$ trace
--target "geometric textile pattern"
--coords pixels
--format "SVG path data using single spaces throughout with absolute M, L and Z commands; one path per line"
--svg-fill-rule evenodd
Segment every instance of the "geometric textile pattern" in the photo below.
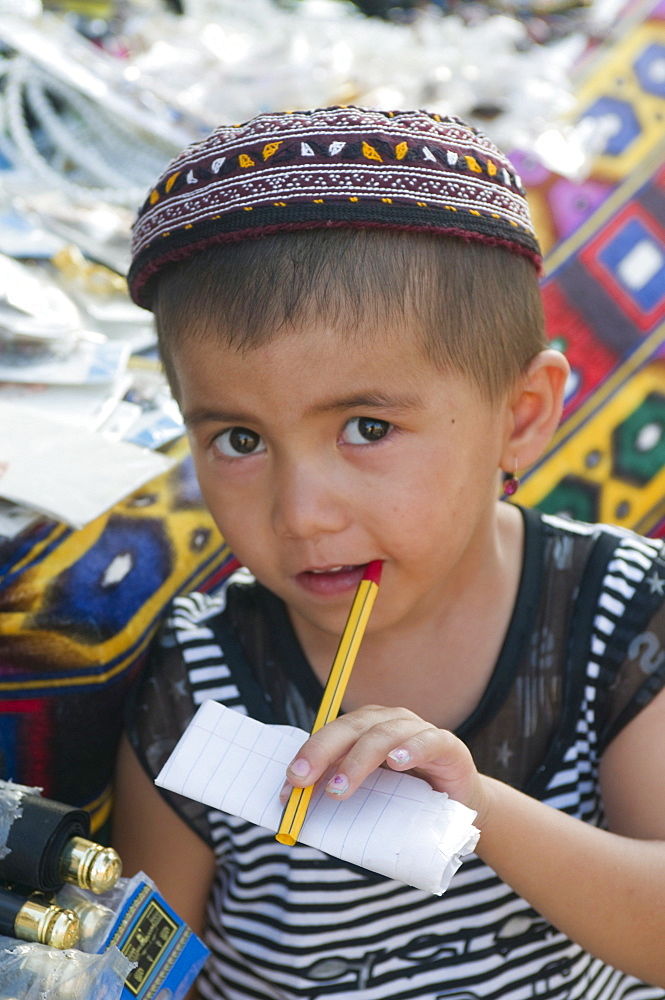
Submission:
M 629 175 L 649 155 L 662 139 L 665 108 L 665 5 L 661 1 L 654 4 L 647 19 L 633 27 L 625 26 L 622 36 L 614 39 L 576 87 L 577 121 L 596 124 L 603 143 L 594 160 L 594 176 L 611 181 L 619 181 Z
M 105 822 L 111 808 L 110 785 L 125 696 L 172 597 L 194 589 L 210 589 L 237 565 L 200 498 L 184 438 L 170 449 L 179 462 L 168 472 L 142 487 L 94 521 L 77 530 L 48 520 L 0 550 L 0 777 L 43 788 L 46 796 L 90 810 L 95 830 Z
M 565 352 L 573 369 L 567 388 L 561 426 L 544 458 L 525 476 L 519 497 L 526 504 L 592 521 L 603 520 L 656 536 L 665 536 L 665 0 L 628 4 L 620 20 L 623 31 L 583 64 L 576 83 L 577 121 L 595 120 L 603 141 L 586 182 L 576 185 L 533 167 L 533 188 L 522 166 L 534 214 L 554 242 L 545 260 L 543 292 L 548 332 L 554 344 Z
M 579 229 L 614 189 L 650 158 L 663 139 L 665 116 L 665 0 L 631 0 L 619 14 L 616 21 L 617 29 L 604 44 L 590 48 L 571 75 L 577 104 L 570 120 L 577 129 L 593 132 L 596 150 L 582 180 L 575 180 L 569 164 L 562 165 L 561 175 L 549 170 L 531 152 L 512 152 L 511 157 L 528 191 L 531 214 L 544 252 L 548 252 Z
M 656 332 L 665 322 L 665 169 L 663 162 L 665 147 L 663 142 L 648 161 L 605 200 L 585 224 L 546 258 L 543 292 L 550 337 L 562 339 L 561 346 L 569 356 L 573 372 L 566 398 L 566 416 L 579 407 L 596 387 L 619 365 L 644 343 L 657 337 Z
M 525 478 L 520 500 L 549 512 L 569 513 L 590 521 L 600 520 L 659 536 L 665 533 L 665 229 L 665 144 L 663 140 L 625 182 L 617 187 L 581 228 L 546 257 L 543 290 L 549 337 L 568 355 L 573 372 L 567 388 L 563 421 L 547 453 Z
M 662 534 L 665 520 L 665 342 L 645 363 L 633 365 L 627 362 L 594 398 L 596 410 L 579 414 L 582 419 L 566 421 L 546 458 L 526 480 L 520 492 L 521 500 L 546 512 L 564 514 L 592 522 L 601 521 L 631 528 L 645 534 Z

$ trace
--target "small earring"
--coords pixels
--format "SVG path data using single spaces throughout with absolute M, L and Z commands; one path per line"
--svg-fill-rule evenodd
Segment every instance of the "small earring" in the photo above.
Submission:
M 515 471 L 511 473 L 504 473 L 503 496 L 506 497 L 514 495 L 518 489 L 520 484 L 520 481 L 516 474 L 517 466 L 517 461 L 515 458 Z

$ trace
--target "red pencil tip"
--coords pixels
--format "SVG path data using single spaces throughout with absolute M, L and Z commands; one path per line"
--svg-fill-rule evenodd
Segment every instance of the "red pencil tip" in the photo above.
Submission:
M 379 585 L 381 577 L 383 563 L 382 560 L 374 560 L 367 565 L 363 575 L 363 580 L 368 580 L 378 585 Z

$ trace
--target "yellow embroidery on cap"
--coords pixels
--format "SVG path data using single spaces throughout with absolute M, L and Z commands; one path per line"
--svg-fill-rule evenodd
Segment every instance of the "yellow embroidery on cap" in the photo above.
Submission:
M 314 203 L 319 204 L 324 203 L 324 199 L 313 199 L 313 201 Z
M 253 159 L 246 154 L 242 153 L 239 156 L 239 165 L 244 168 L 250 167 L 256 165 Z
M 470 170 L 477 173 L 482 173 L 482 169 L 475 158 L 467 155 L 465 158 L 467 164 Z
M 286 207 L 286 203 L 282 201 L 277 202 L 273 203 L 275 207 Z
M 491 176 L 495 176 L 497 173 L 497 167 L 491 160 L 487 160 L 487 166 L 488 174 Z
M 379 162 L 383 162 L 382 157 L 375 148 L 365 141 L 362 141 L 362 152 L 365 157 L 369 159 L 378 161 Z
M 150 204 L 153 205 L 159 200 L 159 192 L 155 189 L 154 188 L 149 197 Z
M 427 203 L 422 201 L 420 201 L 416 203 L 418 207 L 427 207 Z
M 381 198 L 382 202 L 388 204 L 392 204 L 392 198 Z
M 405 142 L 401 142 L 396 146 L 395 150 L 395 154 L 397 159 L 403 159 L 406 155 L 408 151 L 408 144 Z
M 167 180 L 165 184 L 165 192 L 169 193 L 180 174 L 180 172 L 176 172 L 170 176 Z
M 253 207 L 251 206 L 244 206 L 244 210 L 247 211 L 252 211 L 253 209 Z
M 480 212 L 476 210 L 470 209 L 469 212 L 474 215 L 476 216 L 480 216 L 481 213 Z
M 282 141 L 275 141 L 277 142 L 272 142 L 265 145 L 262 152 L 263 159 L 266 160 L 275 154 L 279 147 L 282 143 Z

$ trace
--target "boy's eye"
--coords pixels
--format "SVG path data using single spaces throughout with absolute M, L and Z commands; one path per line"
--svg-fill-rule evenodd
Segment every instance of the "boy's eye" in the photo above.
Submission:
M 213 444 L 217 451 L 227 457 L 238 457 L 256 454 L 265 451 L 265 446 L 259 434 L 244 427 L 232 427 L 219 434 L 214 440 Z
M 344 437 L 346 442 L 355 445 L 363 445 L 379 441 L 387 435 L 392 426 L 388 421 L 375 418 L 363 417 L 356 417 L 348 421 L 344 429 Z

